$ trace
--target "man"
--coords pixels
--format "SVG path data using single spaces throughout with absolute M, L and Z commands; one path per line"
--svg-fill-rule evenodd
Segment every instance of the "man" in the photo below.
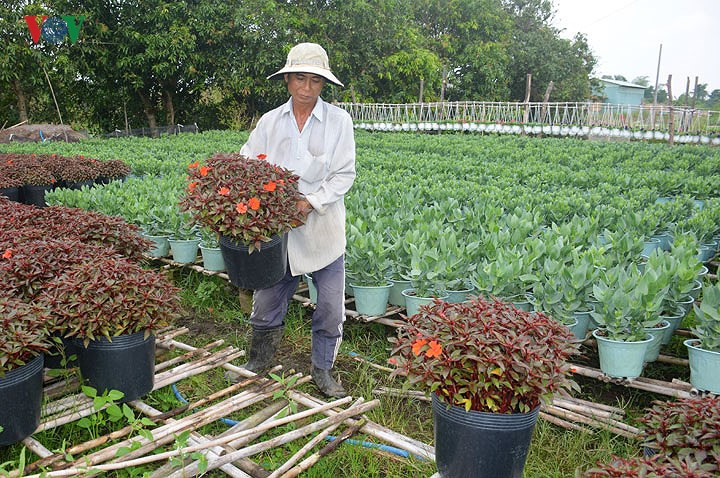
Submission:
M 312 318 L 312 376 L 317 386 L 326 396 L 341 397 L 346 394 L 344 388 L 330 374 L 342 339 L 344 312 L 345 195 L 352 185 L 355 177 L 355 146 L 352 120 L 346 111 L 322 101 L 320 94 L 326 82 L 344 86 L 330 70 L 327 54 L 321 46 L 313 43 L 301 43 L 291 48 L 284 67 L 267 78 L 283 78 L 291 96 L 288 102 L 262 116 L 240 153 L 250 157 L 265 153 L 269 162 L 291 170 L 300 177 L 299 190 L 304 196 L 297 206 L 306 216 L 305 224 L 290 231 L 288 238 L 288 271 L 283 279 L 273 287 L 255 291 L 250 319 L 253 330 L 248 363 L 243 367 L 254 372 L 262 372 L 272 365 L 275 352 L 283 334 L 284 320 L 290 301 L 302 274 L 311 273 L 318 292 L 317 306 Z

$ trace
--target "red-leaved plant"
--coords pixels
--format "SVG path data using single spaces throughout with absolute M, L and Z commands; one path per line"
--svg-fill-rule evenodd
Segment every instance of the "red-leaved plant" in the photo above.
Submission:
M 57 239 L 31 239 L 22 242 L 21 245 L 10 245 L 4 246 L 0 241 L 0 281 L 3 285 L 5 291 L 18 298 L 30 301 L 43 289 L 45 283 L 62 274 L 71 267 L 77 264 L 85 262 L 93 262 L 103 257 L 108 257 L 116 254 L 112 249 L 105 247 L 83 243 L 77 240 Z
M 614 456 L 611 463 L 600 463 L 583 474 L 583 478 L 710 478 L 717 477 L 716 473 L 707 470 L 697 463 L 683 459 L 671 458 L 661 455 L 657 455 L 650 457 L 641 457 L 625 458 Z
M 509 304 L 478 297 L 466 303 L 451 304 L 436 300 L 433 305 L 421 307 L 419 314 L 407 318 L 408 325 L 400 328 L 390 362 L 397 366 L 392 375 L 407 375 L 406 387 L 416 385 L 435 395 L 447 404 L 461 406 L 468 410 L 502 413 L 526 413 L 535 409 L 542 401 L 547 402 L 556 391 L 577 386 L 568 376 L 570 368 L 566 361 L 577 349 L 571 331 L 542 313 L 521 311 Z
M 69 269 L 61 276 L 46 283 L 44 291 L 37 296 L 37 302 L 47 306 L 51 312 L 56 331 L 67 337 L 82 339 L 86 346 L 90 341 L 104 337 L 110 340 L 116 336 L 144 331 L 147 338 L 154 330 L 167 326 L 180 312 L 179 290 L 161 273 L 143 269 L 138 265 L 124 259 L 108 258 L 96 262 L 77 264 Z
M 39 354 L 47 351 L 51 344 L 48 327 L 48 311 L 40 305 L 25 303 L 18 299 L 10 297 L 2 293 L 0 297 L 0 379 L 7 373 L 27 363 Z
M 645 438 L 643 444 L 648 447 L 657 450 L 659 454 L 683 459 L 702 465 L 704 469 L 720 474 L 720 397 L 713 396 L 683 399 L 672 402 L 665 402 L 652 408 L 640 420 Z
M 122 178 L 128 175 L 131 170 L 127 164 L 120 160 L 107 160 L 105 161 L 98 161 L 97 166 L 96 165 L 99 176 L 110 179 Z
M 303 221 L 303 215 L 297 210 L 297 201 L 302 198 L 298 190 L 298 177 L 288 170 L 273 165 L 263 159 L 251 159 L 238 154 L 216 154 L 203 165 L 198 162 L 189 165 L 188 188 L 181 202 L 181 208 L 192 213 L 197 222 L 217 233 L 249 246 L 250 251 L 261 248 L 263 242 L 267 242 L 274 236 L 283 234 Z

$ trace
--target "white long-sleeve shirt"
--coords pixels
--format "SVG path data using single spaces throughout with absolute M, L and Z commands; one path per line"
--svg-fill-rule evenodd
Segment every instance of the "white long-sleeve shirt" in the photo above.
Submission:
M 288 256 L 292 275 L 298 275 L 315 271 L 325 267 L 344 253 L 346 245 L 344 196 L 353 184 L 355 177 L 355 144 L 352 120 L 347 112 L 319 98 L 301 133 L 292 110 L 292 97 L 288 102 L 262 116 L 241 150 L 241 154 L 253 158 L 266 153 L 268 162 L 291 170 L 300 177 L 299 190 L 313 207 L 304 225 L 291 230 L 288 236 Z

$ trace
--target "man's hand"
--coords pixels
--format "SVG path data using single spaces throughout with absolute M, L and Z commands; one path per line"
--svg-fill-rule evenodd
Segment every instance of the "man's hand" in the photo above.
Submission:
M 301 199 L 296 202 L 297 210 L 302 214 L 302 219 L 298 220 L 293 223 L 293 227 L 297 227 L 303 225 L 308 215 L 313 209 L 311 204 L 307 200 Z

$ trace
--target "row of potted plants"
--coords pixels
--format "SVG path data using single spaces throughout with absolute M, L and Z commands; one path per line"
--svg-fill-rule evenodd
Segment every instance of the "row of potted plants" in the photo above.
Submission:
M 11 200 L 28 204 L 34 204 L 41 207 L 45 206 L 44 197 L 46 192 L 58 187 L 65 187 L 76 189 L 86 186 L 91 186 L 95 183 L 106 184 L 111 181 L 124 178 L 129 174 L 130 168 L 123 162 L 119 160 L 112 160 L 102 161 L 82 156 L 63 157 L 56 154 L 39 154 L 0 153 L 0 195 L 6 196 Z
M 0 294 L 0 399 L 3 405 L 0 409 L 0 445 L 13 443 L 32 433 L 39 423 L 44 359 L 60 355 L 77 355 L 81 374 L 96 390 L 121 390 L 126 401 L 138 398 L 152 389 L 154 372 L 154 331 L 167 325 L 180 311 L 178 291 L 163 274 L 142 268 L 138 261 L 151 243 L 139 236 L 139 229 L 119 219 L 92 212 L 55 206 L 42 209 L 0 199 L 0 213 L 5 219 L 0 230 L 0 280 L 4 286 Z

